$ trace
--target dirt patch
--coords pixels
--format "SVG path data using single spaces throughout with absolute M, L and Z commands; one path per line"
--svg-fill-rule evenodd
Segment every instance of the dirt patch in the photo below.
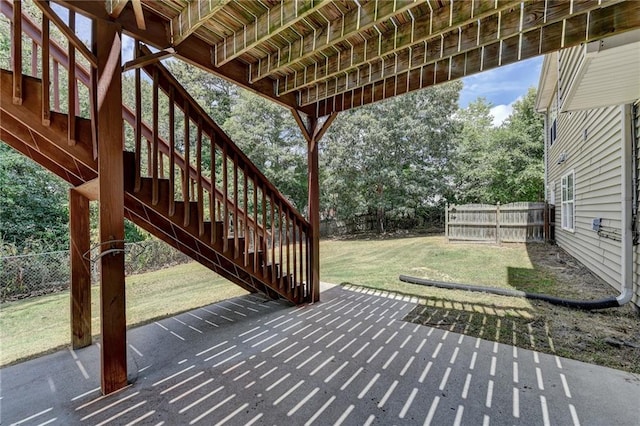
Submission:
M 640 317 L 632 305 L 600 311 L 582 311 L 551 305 L 545 302 L 531 301 L 532 309 L 506 310 L 485 305 L 467 303 L 463 304 L 431 298 L 407 315 L 405 320 L 530 349 L 640 374 Z M 526 248 L 533 266 L 553 278 L 553 284 L 544 290 L 547 294 L 581 300 L 593 300 L 616 295 L 616 291 L 556 245 L 532 244 Z

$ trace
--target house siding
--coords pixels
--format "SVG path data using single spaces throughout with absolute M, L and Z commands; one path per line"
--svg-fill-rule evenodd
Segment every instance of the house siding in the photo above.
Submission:
M 634 248 L 634 271 L 633 275 L 634 289 L 634 295 L 632 301 L 636 306 L 640 307 L 640 245 L 636 245 Z M 636 146 L 640 148 L 640 100 L 634 104 L 634 133 L 636 140 Z M 639 167 L 636 171 L 636 176 L 640 177 L 640 154 L 637 158 L 636 166 Z M 640 224 L 636 222 L 637 229 L 640 229 Z M 636 153 L 637 155 L 640 151 Z
M 621 265 L 622 249 L 621 242 L 601 235 L 592 230 L 593 219 L 601 218 L 601 225 L 621 233 L 622 217 L 622 149 L 625 136 L 624 106 L 613 106 L 583 111 L 557 113 L 557 138 L 552 146 L 547 146 L 546 166 L 548 187 L 546 196 L 549 201 L 555 198 L 556 210 L 556 227 L 555 236 L 557 244 L 617 290 L 621 291 Z M 558 86 L 551 102 L 557 102 L 560 111 L 574 74 L 584 58 L 584 47 L 578 47 L 558 52 Z M 565 230 L 561 228 L 562 200 L 561 184 L 562 176 L 574 171 L 575 187 L 574 201 L 575 205 L 574 231 Z M 640 246 L 634 246 L 634 295 L 631 302 L 640 307 Z M 634 137 L 640 146 L 640 100 L 634 107 Z M 547 109 L 547 124 L 551 125 L 551 105 Z M 640 165 L 640 154 L 636 151 L 638 157 L 636 166 Z M 640 167 L 636 172 L 640 178 Z
M 603 226 L 621 230 L 621 150 L 623 137 L 621 107 L 615 106 L 591 110 L 559 113 L 557 120 L 557 139 L 548 152 L 548 178 L 555 188 L 549 188 L 548 198 L 551 190 L 555 189 L 556 205 L 556 230 L 555 235 L 557 244 L 616 289 L 620 290 L 621 264 L 621 242 L 597 235 L 592 229 L 593 219 L 600 218 Z M 564 95 L 579 64 L 583 60 L 584 48 L 578 47 L 559 52 L 559 60 L 558 104 L 562 105 Z M 562 176 L 573 170 L 575 178 L 575 218 L 574 231 L 563 230 L 561 226 L 561 190 L 560 185 Z M 557 165 L 562 153 L 567 160 Z

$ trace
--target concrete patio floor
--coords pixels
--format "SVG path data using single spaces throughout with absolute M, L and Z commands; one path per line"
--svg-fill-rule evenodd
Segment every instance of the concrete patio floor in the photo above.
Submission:
M 356 288 L 333 287 L 323 292 L 321 303 L 298 307 L 252 295 L 228 300 L 128 331 L 130 387 L 104 398 L 99 393 L 99 354 L 97 345 L 76 351 L 62 351 L 0 370 L 0 423 L 20 425 L 71 424 L 163 425 L 248 425 L 255 424 L 284 425 L 396 425 L 508 425 L 639 425 L 640 378 L 629 373 L 574 361 L 402 321 L 417 301 L 404 296 Z

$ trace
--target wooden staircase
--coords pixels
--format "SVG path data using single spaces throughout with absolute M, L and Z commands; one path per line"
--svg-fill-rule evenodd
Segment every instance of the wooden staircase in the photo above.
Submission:
M 149 232 L 227 279 L 251 292 L 261 292 L 273 298 L 282 297 L 296 304 L 313 301 L 309 265 L 310 225 L 205 112 L 160 62 L 138 61 L 133 67 L 136 105 L 123 105 L 122 112 L 126 147 L 123 151 L 125 192 L 125 217 Z M 93 183 L 98 176 L 96 125 L 97 84 L 95 69 L 80 65 L 75 61 L 76 53 L 87 54 L 79 41 L 68 35 L 68 49 L 49 39 L 50 27 L 58 21 L 44 8 L 41 27 L 6 0 L 0 0 L 0 9 L 32 44 L 29 52 L 14 36 L 12 50 L 13 70 L 0 70 L 1 107 L 0 136 L 3 141 L 76 187 Z M 153 57 L 153 53 L 136 43 L 138 58 Z M 67 83 L 66 103 L 61 104 L 60 87 L 64 86 L 65 75 Z M 25 72 L 23 56 L 31 55 L 31 73 Z M 87 93 L 89 105 L 81 107 L 82 93 Z M 151 81 L 150 102 L 144 95 Z M 75 19 L 69 19 L 72 30 Z

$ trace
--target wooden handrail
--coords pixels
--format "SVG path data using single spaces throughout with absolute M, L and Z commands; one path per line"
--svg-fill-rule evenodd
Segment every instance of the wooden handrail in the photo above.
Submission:
M 189 105 L 189 115 L 191 119 L 195 121 L 201 118 L 205 128 L 210 128 L 213 133 L 237 155 L 237 159 L 240 168 L 247 166 L 251 175 L 255 176 L 264 183 L 269 192 L 273 195 L 281 202 L 299 219 L 302 224 L 309 224 L 306 220 L 266 177 L 237 146 L 203 109 L 186 91 L 169 71 L 164 67 L 158 63 L 147 64 L 143 68 L 151 76 L 155 67 L 159 68 L 160 74 L 159 83 L 164 92 L 168 95 L 170 87 L 174 86 L 176 106 L 183 105 L 186 101 Z M 143 55 L 148 55 L 152 53 L 150 49 L 143 45 L 141 48 Z
M 69 59 L 64 49 L 56 42 L 52 40 L 45 44 L 42 40 L 42 31 L 29 17 L 23 14 L 22 19 L 22 31 L 38 46 L 44 51 L 44 46 L 48 46 L 48 52 L 52 59 L 66 69 L 69 69 Z M 91 77 L 89 71 L 83 66 L 76 63 L 75 70 L 75 78 L 86 87 L 90 89 L 91 81 Z M 123 104 L 123 120 L 133 127 L 135 127 L 136 123 L 135 113 L 127 106 Z M 12 16 L 13 10 L 12 4 L 7 0 L 0 0 L 0 12 L 8 17 Z M 163 138 L 159 138 L 159 148 L 161 153 L 168 156 L 171 154 L 170 143 Z M 142 136 L 147 140 L 153 140 L 153 130 L 143 121 L 141 121 Z M 185 170 L 185 161 L 183 156 L 176 152 L 176 166 Z M 203 176 L 202 181 L 203 188 L 209 192 L 212 190 L 211 180 Z M 198 179 L 196 167 L 190 164 L 189 177 L 194 180 Z M 217 188 L 215 188 L 217 199 L 222 200 L 222 192 Z M 249 224 L 255 225 L 252 218 L 248 215 L 246 219 Z M 244 221 L 244 211 L 240 208 L 239 212 Z M 258 225 L 262 235 L 264 235 L 264 229 Z
M 122 120 L 133 128 L 135 136 L 135 155 L 134 192 L 140 191 L 143 152 L 146 157 L 145 175 L 151 179 L 150 194 L 144 194 L 151 206 L 168 199 L 168 216 L 175 215 L 177 203 L 184 203 L 181 213 L 184 227 L 202 239 L 208 231 L 203 218 L 208 215 L 211 221 L 210 244 L 218 246 L 226 257 L 293 301 L 306 300 L 310 294 L 309 249 L 310 225 L 306 220 L 236 145 L 161 63 L 144 61 L 136 61 L 136 109 L 122 105 Z M 95 57 L 74 33 L 74 14 L 70 12 L 68 25 L 46 4 L 37 4 L 43 15 L 41 28 L 22 11 L 19 2 L 0 0 L 0 12 L 12 21 L 12 34 L 19 34 L 12 40 L 14 103 L 21 103 L 22 67 L 17 65 L 22 54 L 22 33 L 31 38 L 31 73 L 37 78 L 38 66 L 42 64 L 42 122 L 49 126 L 50 93 L 49 82 L 53 85 L 53 110 L 59 110 L 59 66 L 68 71 L 68 142 L 73 146 L 76 137 L 75 120 L 79 109 L 77 84 L 81 83 L 89 92 L 94 156 L 97 151 L 95 95 L 97 91 Z M 147 73 L 153 83 L 152 123 L 145 122 L 142 117 L 142 93 L 140 86 L 140 71 Z M 160 134 L 160 91 L 169 101 L 169 140 Z M 68 50 L 49 38 L 49 26 L 53 22 L 68 39 Z M 165 160 L 169 160 L 169 176 L 170 188 L 168 194 L 160 193 L 161 179 L 166 179 Z M 176 135 L 176 106 L 182 113 L 184 135 Z M 93 65 L 88 69 L 74 61 L 76 49 Z M 148 48 L 136 42 L 136 54 L 156 59 Z M 176 172 L 181 173 L 177 178 L 182 181 L 182 200 L 175 200 Z M 210 142 L 210 151 L 206 150 L 207 137 Z M 48 74 L 52 62 L 53 74 Z M 222 187 L 215 184 L 221 178 Z M 216 165 L 222 159 L 222 167 Z

